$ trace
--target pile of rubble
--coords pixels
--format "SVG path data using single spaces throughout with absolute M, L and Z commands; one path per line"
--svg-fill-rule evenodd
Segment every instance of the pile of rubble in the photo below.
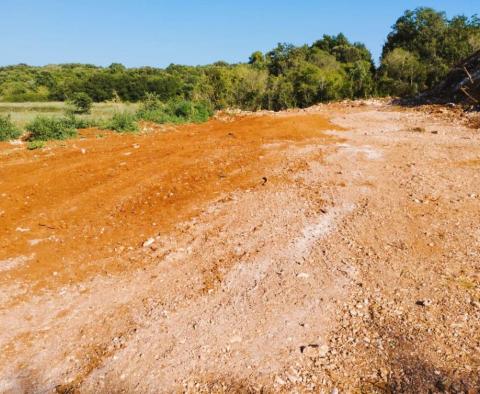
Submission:
M 444 80 L 436 87 L 420 96 L 422 102 L 443 104 L 448 103 L 459 103 L 473 107 L 480 108 L 480 49 L 468 58 L 458 64 L 449 72 Z

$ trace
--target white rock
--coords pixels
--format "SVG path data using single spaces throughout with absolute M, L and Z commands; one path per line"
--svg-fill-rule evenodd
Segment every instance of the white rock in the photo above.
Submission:
M 308 279 L 310 275 L 306 273 L 302 272 L 302 273 L 297 274 L 297 278 L 302 279 Z
M 154 238 L 150 238 L 148 239 L 143 243 L 143 247 L 148 247 L 152 245 L 154 243 L 155 239 Z
M 230 339 L 230 343 L 238 343 L 242 342 L 242 337 L 238 336 L 234 336 Z
M 329 350 L 329 346 L 327 345 L 322 345 L 321 347 L 320 345 L 319 352 L 319 356 L 323 358 L 324 357 L 328 354 Z
M 244 255 L 245 254 L 244 250 L 240 247 L 235 247 L 234 250 L 234 254 L 239 257 Z

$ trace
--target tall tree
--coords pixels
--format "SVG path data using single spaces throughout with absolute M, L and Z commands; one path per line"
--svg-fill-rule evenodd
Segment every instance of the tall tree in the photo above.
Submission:
M 473 52 L 480 41 L 480 20 L 475 16 L 468 18 L 464 16 L 457 16 L 449 20 L 445 13 L 426 7 L 408 10 L 394 23 L 383 48 L 380 71 L 381 85 L 396 86 L 401 88 L 390 93 L 397 94 L 406 93 L 403 85 L 388 80 L 392 78 L 404 83 L 408 73 L 412 68 L 422 69 L 420 73 L 414 76 L 409 76 L 411 89 L 409 93 L 415 93 L 414 81 L 418 89 L 431 88 L 444 78 L 450 68 Z M 413 64 L 418 61 L 422 67 Z M 398 52 L 399 48 L 404 52 Z M 399 72 L 400 67 L 403 71 Z M 403 67 L 401 58 L 403 58 Z

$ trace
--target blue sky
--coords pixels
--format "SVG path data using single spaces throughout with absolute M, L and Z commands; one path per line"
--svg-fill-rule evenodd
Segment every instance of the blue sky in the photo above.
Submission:
M 350 40 L 364 42 L 372 52 L 375 59 L 379 57 L 384 40 L 392 25 L 405 9 L 427 6 L 446 11 L 449 17 L 459 14 L 472 15 L 480 12 L 480 0 L 406 1 L 383 0 L 361 1 L 332 0 L 328 1 L 286 0 L 182 0 L 0 0 L 0 65 L 23 63 L 35 65 L 71 62 L 89 63 L 106 66 L 113 62 L 120 62 L 130 67 L 147 65 L 164 67 L 171 63 L 195 65 L 210 63 L 219 60 L 234 62 L 246 61 L 251 53 L 256 50 L 268 51 L 279 42 L 287 42 L 297 44 L 310 43 L 326 34 L 345 33 Z

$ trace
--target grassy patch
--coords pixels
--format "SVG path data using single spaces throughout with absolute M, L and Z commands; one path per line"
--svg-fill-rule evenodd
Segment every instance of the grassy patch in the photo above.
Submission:
M 127 111 L 123 111 L 121 112 L 117 112 L 108 120 L 102 125 L 103 129 L 113 130 L 119 132 L 135 132 L 139 129 L 137 121 L 137 117 L 133 114 Z
M 73 115 L 69 115 L 63 118 L 66 123 L 77 129 L 81 129 L 94 127 L 98 127 L 101 123 L 101 121 L 94 118 L 92 118 L 78 117 Z
M 21 132 L 14 124 L 11 120 L 10 116 L 1 116 L 0 114 L 0 141 L 7 141 L 9 140 L 18 138 L 22 134 Z
M 46 146 L 44 141 L 40 141 L 36 140 L 38 141 L 31 141 L 27 143 L 27 149 L 29 150 L 33 150 L 40 149 Z
M 22 129 L 29 123 L 33 121 L 37 115 L 54 116 L 60 116 L 68 111 L 69 107 L 68 103 L 60 102 L 35 102 L 13 103 L 6 103 L 0 102 L 0 114 L 11 114 L 11 120 Z M 107 120 L 116 112 L 120 112 L 126 110 L 133 112 L 137 110 L 138 104 L 128 103 L 117 103 L 109 102 L 107 103 L 94 103 L 90 113 L 91 114 L 76 116 L 76 118 L 95 123 L 94 125 L 86 127 L 92 127 L 96 125 L 101 121 Z

